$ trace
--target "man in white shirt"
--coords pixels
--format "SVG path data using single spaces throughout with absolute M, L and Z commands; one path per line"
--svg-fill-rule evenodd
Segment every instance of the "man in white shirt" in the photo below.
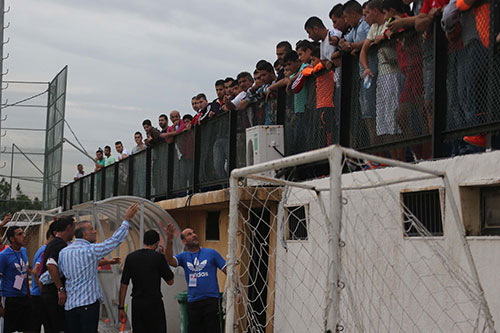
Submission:
M 74 177 L 74 181 L 75 181 L 85 176 L 86 174 L 83 169 L 83 165 L 82 164 L 78 164 L 77 167 L 77 172 Z
M 117 141 L 115 144 L 115 147 L 118 154 L 117 160 L 119 161 L 129 156 L 130 154 L 128 150 L 124 148 L 121 141 Z
M 316 17 L 310 17 L 305 24 L 305 29 L 308 34 L 309 38 L 316 42 L 320 42 L 320 53 L 321 59 L 324 64 L 326 68 L 332 68 L 330 63 L 332 54 L 337 50 L 337 46 L 330 44 L 329 38 L 331 34 L 333 37 L 337 37 L 339 41 L 343 33 L 341 31 L 335 29 L 331 30 L 327 29 L 320 18 Z

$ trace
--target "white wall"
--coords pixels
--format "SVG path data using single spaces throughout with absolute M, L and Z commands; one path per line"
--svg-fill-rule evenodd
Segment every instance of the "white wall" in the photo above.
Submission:
M 470 299 L 467 288 L 477 295 L 455 221 L 451 199 L 455 199 L 460 208 L 459 186 L 500 182 L 500 152 L 487 153 L 419 163 L 423 167 L 446 172 L 451 184 L 451 192 L 445 189 L 443 181 L 439 178 L 404 183 L 371 189 L 343 191 L 343 197 L 348 201 L 343 207 L 341 239 L 347 244 L 342 249 L 341 264 L 345 288 L 339 291 L 341 302 L 341 323 L 349 331 L 359 331 L 362 327 L 366 332 L 381 331 L 472 331 L 477 315 L 477 307 Z M 286 242 L 287 249 L 280 245 L 277 249 L 275 331 L 321 332 L 324 316 L 324 305 L 319 301 L 326 288 L 326 270 L 317 268 L 319 262 L 327 263 L 328 244 L 325 223 L 321 218 L 321 211 L 311 195 L 302 190 L 296 190 L 289 198 L 310 204 L 309 240 L 304 242 Z M 444 193 L 442 204 L 444 236 L 427 239 L 403 237 L 402 211 L 399 203 L 401 191 L 427 189 L 438 188 Z M 500 262 L 500 237 L 467 237 L 494 322 L 500 321 L 500 285 L 498 281 Z M 399 168 L 386 168 L 370 171 L 343 175 L 343 187 L 368 184 L 382 180 L 406 179 L 423 175 L 417 172 Z M 328 178 L 307 182 L 322 187 L 329 187 Z M 324 195 L 323 199 L 328 211 L 329 197 Z M 485 323 L 481 318 L 479 325 Z

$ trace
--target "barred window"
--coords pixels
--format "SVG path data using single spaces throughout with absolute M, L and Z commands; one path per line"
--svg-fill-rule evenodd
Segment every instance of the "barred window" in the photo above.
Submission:
M 441 211 L 441 203 L 439 189 L 431 190 L 408 192 L 402 194 L 403 206 L 403 220 L 405 236 L 414 237 L 423 236 L 424 234 L 417 229 L 416 222 L 419 221 L 428 232 L 433 236 L 443 236 L 443 229 Z
M 285 207 L 285 211 L 287 222 L 287 240 L 308 240 L 307 218 L 308 212 L 307 206 L 291 206 Z

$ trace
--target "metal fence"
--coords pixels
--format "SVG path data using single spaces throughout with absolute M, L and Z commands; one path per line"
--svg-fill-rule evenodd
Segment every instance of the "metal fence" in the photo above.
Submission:
M 333 72 L 324 70 L 306 79 L 301 97 L 290 93 L 282 104 L 276 105 L 277 100 L 273 98 L 253 104 L 245 111 L 232 111 L 204 121 L 193 129 L 178 135 L 173 143 L 162 143 L 105 168 L 98 173 L 89 175 L 59 190 L 59 204 L 68 210 L 72 205 L 91 200 L 98 200 L 122 194 L 130 194 L 157 200 L 226 187 L 230 170 L 245 165 L 246 151 L 245 128 L 271 122 L 285 125 L 285 156 L 337 144 L 406 161 L 450 156 L 483 150 L 465 142 L 464 136 L 487 135 L 486 147 L 497 148 L 499 144 L 496 139 L 500 126 L 500 73 L 499 49 L 496 40 L 499 25 L 494 16 L 498 1 L 494 1 L 489 15 L 476 17 L 476 31 L 481 31 L 481 25 L 489 26 L 493 33 L 487 34 L 476 33 L 476 38 L 448 40 L 437 20 L 434 25 L 433 32 L 424 38 L 421 33 L 410 31 L 400 33 L 369 50 L 369 67 L 375 75 L 369 87 L 364 85 L 358 57 L 345 54 L 342 58 L 340 87 L 334 87 Z

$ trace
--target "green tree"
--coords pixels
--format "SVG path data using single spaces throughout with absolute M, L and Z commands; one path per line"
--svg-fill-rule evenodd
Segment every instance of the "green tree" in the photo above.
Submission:
M 16 190 L 16 194 L 14 198 L 10 200 L 10 184 L 3 177 L 0 181 L 0 217 L 2 218 L 8 213 L 14 213 L 23 209 L 38 210 L 42 210 L 42 204 L 40 200 L 36 197 L 32 200 L 25 194 L 22 191 L 20 184 L 18 183 L 15 189 Z

